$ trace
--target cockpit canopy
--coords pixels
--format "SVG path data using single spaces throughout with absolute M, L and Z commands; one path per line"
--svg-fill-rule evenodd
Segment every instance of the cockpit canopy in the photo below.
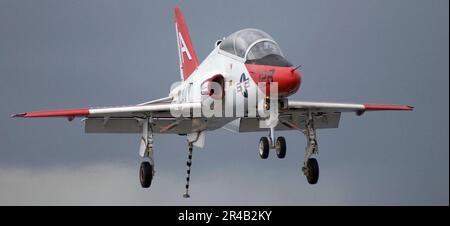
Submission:
M 244 29 L 236 32 L 232 34 L 220 43 L 220 49 L 234 55 L 246 60 L 246 63 L 254 64 L 258 64 L 278 66 L 292 66 L 288 61 L 284 59 L 283 55 L 278 45 L 271 36 L 264 32 L 260 30 L 256 29 Z

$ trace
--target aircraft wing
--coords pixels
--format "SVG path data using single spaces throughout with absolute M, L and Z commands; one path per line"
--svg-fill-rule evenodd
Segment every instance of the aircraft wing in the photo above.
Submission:
M 71 120 L 77 117 L 84 117 L 85 133 L 141 133 L 142 129 L 142 119 L 151 116 L 154 118 L 153 123 L 154 133 L 161 133 L 184 134 L 203 130 L 207 127 L 211 127 L 201 118 L 180 118 L 174 117 L 171 111 L 180 112 L 188 112 L 192 110 L 201 108 L 201 103 L 185 103 L 181 104 L 173 103 L 169 103 L 167 98 L 161 99 L 131 106 L 92 108 L 70 109 L 28 112 L 13 115 L 13 117 L 33 118 L 42 117 L 65 117 Z M 340 117 L 342 112 L 355 112 L 358 116 L 367 111 L 396 110 L 407 111 L 413 110 L 413 107 L 405 105 L 369 104 L 360 104 L 338 103 L 295 101 L 288 101 L 288 106 L 279 112 L 279 118 L 280 122 L 275 130 L 283 130 L 304 129 L 307 113 L 312 111 L 316 129 L 333 128 L 338 128 Z M 225 128 L 229 127 L 231 131 L 242 132 L 250 132 L 265 131 L 268 129 L 259 127 L 259 118 L 241 118 L 231 121 L 231 119 L 221 120 L 223 124 L 229 123 Z M 225 125 L 220 123 L 212 127 L 218 128 Z
M 26 112 L 12 115 L 12 117 L 34 118 L 39 117 L 65 117 L 70 118 L 79 117 L 94 118 L 117 117 L 126 118 L 141 117 L 145 117 L 150 115 L 155 116 L 159 116 L 172 117 L 170 113 L 171 110 L 176 111 L 187 110 L 201 107 L 201 103 L 183 103 L 179 104 L 175 103 L 156 103 L 154 104 L 124 106 L 114 107 L 92 108 L 69 109 Z
M 193 110 L 202 108 L 200 103 L 168 103 L 165 101 L 157 101 L 155 102 L 148 102 L 136 105 L 128 106 L 93 108 L 68 109 L 26 112 L 12 115 L 12 117 L 34 118 L 53 117 L 67 117 L 70 121 L 77 117 L 82 117 L 85 124 L 85 133 L 142 133 L 142 119 L 152 115 L 155 133 L 188 133 L 199 128 L 192 127 L 194 119 L 190 118 L 185 119 L 181 117 L 174 117 L 172 113 L 188 113 Z
M 288 101 L 288 106 L 279 111 L 279 123 L 275 129 L 278 130 L 301 130 L 305 128 L 305 124 L 308 112 L 312 112 L 316 129 L 334 128 L 338 128 L 340 119 L 341 113 L 346 112 L 354 112 L 358 115 L 362 115 L 365 111 L 383 111 L 387 110 L 404 111 L 409 111 L 413 110 L 413 107 L 405 105 L 377 104 L 363 104 L 341 103 L 319 102 L 297 101 Z M 268 129 L 259 127 L 259 120 L 256 118 L 242 118 L 232 122 L 226 126 L 230 130 L 237 132 L 250 132 L 265 131 Z
M 288 101 L 288 107 L 289 111 L 293 111 L 297 110 L 302 111 L 308 111 L 320 113 L 335 112 L 354 112 L 360 115 L 367 111 L 375 111 L 392 110 L 405 111 L 409 111 L 413 110 L 413 107 L 406 105 L 379 104 L 362 104 L 340 103 L 318 102 L 296 101 Z

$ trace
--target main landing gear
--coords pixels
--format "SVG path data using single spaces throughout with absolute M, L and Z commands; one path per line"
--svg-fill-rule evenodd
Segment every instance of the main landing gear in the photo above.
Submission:
M 153 165 L 149 164 L 151 163 L 147 161 L 143 161 L 141 164 L 139 173 L 139 177 L 141 185 L 144 188 L 149 188 L 151 184 L 153 177 Z
M 151 185 L 153 177 L 155 173 L 154 167 L 153 148 L 153 138 L 152 117 L 144 121 L 142 125 L 143 129 L 141 140 L 140 150 L 139 154 L 144 160 L 140 166 L 139 175 L 140 183 L 143 188 L 149 188 Z M 193 146 L 193 142 L 188 140 L 188 153 L 187 168 L 186 187 L 185 185 L 186 191 L 183 197 L 185 198 L 190 198 L 189 191 L 189 185 L 191 169 L 192 162 Z
M 140 166 L 139 175 L 140 183 L 143 188 L 150 188 L 152 180 L 155 172 L 154 168 L 153 149 L 153 133 L 151 123 L 152 123 L 150 118 L 143 123 L 143 131 L 141 139 L 140 154 L 144 159 Z
M 301 169 L 306 177 L 309 184 L 315 184 L 318 182 L 319 174 L 319 167 L 318 163 L 316 159 L 310 157 L 318 153 L 318 145 L 316 137 L 316 132 L 314 126 L 314 122 L 312 113 L 308 111 L 308 113 L 305 125 L 305 130 L 302 131 L 305 135 L 307 139 L 307 146 L 305 152 L 304 165 Z
M 319 168 L 318 161 L 311 156 L 318 154 L 318 145 L 316 137 L 316 131 L 314 127 L 314 122 L 312 113 L 308 112 L 307 116 L 304 130 L 299 128 L 293 124 L 288 122 L 294 128 L 298 128 L 306 136 L 307 140 L 307 146 L 305 151 L 305 155 L 302 170 L 303 174 L 305 175 L 309 184 L 317 184 L 319 177 Z M 281 136 L 277 138 L 275 142 L 274 128 L 271 128 L 269 132 L 269 137 L 261 137 L 259 144 L 259 154 L 262 159 L 267 159 L 269 155 L 269 149 L 275 149 L 277 157 L 281 159 L 285 158 L 286 152 L 286 143 L 285 138 Z

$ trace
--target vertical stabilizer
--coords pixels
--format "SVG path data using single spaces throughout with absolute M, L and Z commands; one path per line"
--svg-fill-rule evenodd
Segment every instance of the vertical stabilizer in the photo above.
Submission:
M 198 60 L 192 44 L 192 42 L 188 32 L 188 29 L 185 23 L 183 14 L 178 6 L 175 9 L 175 25 L 177 38 L 177 42 L 180 64 L 180 71 L 182 80 L 186 80 L 198 66 Z

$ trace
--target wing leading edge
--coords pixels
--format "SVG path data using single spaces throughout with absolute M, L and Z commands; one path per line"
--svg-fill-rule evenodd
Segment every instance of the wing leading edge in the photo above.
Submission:
M 191 109 L 198 108 L 202 107 L 200 103 L 182 103 L 178 104 L 174 103 L 162 103 L 160 104 L 137 105 L 129 106 L 114 107 L 96 108 L 66 109 L 60 110 L 37 111 L 31 112 L 26 112 L 12 115 L 12 117 L 34 118 L 39 117 L 70 117 L 68 118 L 79 117 L 97 118 L 104 117 L 131 117 L 140 116 L 155 112 L 164 113 L 169 116 L 170 111 L 185 111 Z
M 363 104 L 341 103 L 318 102 L 296 101 L 288 101 L 288 106 L 289 110 L 300 110 L 316 112 L 356 112 L 359 116 L 366 111 L 382 111 L 387 110 L 406 111 L 410 111 L 414 109 L 414 107 L 406 105 L 381 104 L 369 104 L 367 103 Z

